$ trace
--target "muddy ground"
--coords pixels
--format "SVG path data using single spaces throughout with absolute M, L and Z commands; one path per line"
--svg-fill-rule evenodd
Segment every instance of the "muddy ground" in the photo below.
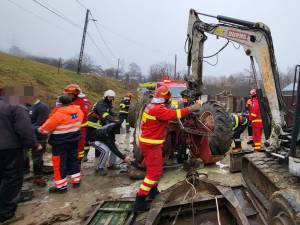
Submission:
M 19 204 L 17 211 L 18 216 L 23 215 L 24 219 L 11 224 L 16 225 L 38 225 L 61 224 L 79 224 L 89 208 L 94 203 L 101 200 L 113 199 L 123 197 L 134 197 L 141 182 L 139 181 L 130 180 L 127 173 L 121 173 L 118 171 L 109 171 L 108 175 L 104 177 L 94 175 L 94 163 L 93 158 L 94 152 L 89 152 L 89 161 L 83 164 L 83 172 L 82 185 L 77 189 L 70 188 L 66 194 L 48 194 L 47 189 L 53 184 L 51 176 L 47 177 L 48 181 L 48 187 L 42 188 L 35 187 L 30 181 L 24 183 L 34 189 L 34 198 L 30 201 Z M 243 184 L 240 173 L 231 174 L 228 167 L 229 161 L 227 156 L 222 162 L 213 166 L 209 166 L 199 170 L 199 172 L 207 173 L 210 179 L 219 181 L 225 184 L 233 186 Z M 167 171 L 165 171 L 159 185 L 159 189 L 163 190 L 171 186 L 177 182 L 184 179 L 186 173 L 180 168 Z M 121 150 L 128 154 L 133 149 L 131 144 L 132 138 L 130 134 L 121 134 L 117 136 L 117 142 Z M 44 158 L 47 164 L 49 164 L 51 155 L 47 154 Z M 63 222 L 57 222 L 58 218 L 67 220 Z

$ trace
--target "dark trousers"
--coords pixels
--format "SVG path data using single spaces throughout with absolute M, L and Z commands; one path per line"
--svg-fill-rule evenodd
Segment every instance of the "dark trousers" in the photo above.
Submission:
M 33 169 L 34 175 L 43 175 L 43 155 L 46 150 L 47 143 L 39 143 L 42 145 L 43 149 L 39 151 L 33 150 L 31 149 L 25 150 L 24 155 L 24 172 L 29 172 L 30 170 L 30 150 L 33 163 Z
M 241 148 L 241 137 L 240 137 L 241 135 L 245 130 L 247 126 L 248 125 L 239 125 L 234 131 L 233 137 L 236 149 L 237 148 Z
M 17 207 L 18 195 L 21 189 L 23 181 L 23 162 L 24 158 L 23 154 L 23 150 L 19 149 L 9 149 L 7 150 L 0 150 L 0 157 L 1 161 L 0 166 L 0 221 L 6 218 L 15 213 Z
M 125 121 L 126 125 L 126 131 L 129 131 L 130 129 L 130 127 L 128 119 L 128 113 L 120 113 L 119 116 L 120 123 L 121 122 Z
M 75 142 L 70 142 L 62 144 L 52 146 L 52 154 L 53 154 L 52 158 L 53 162 L 54 176 L 55 184 L 57 188 L 61 188 L 67 186 L 67 182 L 66 178 L 69 174 L 71 177 L 72 183 L 75 183 L 80 181 L 80 166 L 79 162 L 77 158 L 78 146 L 78 141 L 73 141 Z
M 250 140 L 252 140 L 252 133 L 253 133 L 252 130 L 252 125 L 249 121 L 248 126 L 248 137 L 251 137 Z

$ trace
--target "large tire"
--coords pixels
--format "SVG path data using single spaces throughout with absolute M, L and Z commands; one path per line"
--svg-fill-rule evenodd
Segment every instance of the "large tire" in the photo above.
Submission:
M 143 112 L 145 108 L 149 102 L 150 101 L 149 97 L 145 95 L 140 101 L 138 105 L 137 103 L 136 112 L 135 123 L 134 127 L 135 127 L 133 134 L 133 151 L 134 159 L 140 162 L 143 160 L 143 156 L 142 155 L 139 148 L 139 144 L 138 137 L 141 131 L 140 128 L 142 116 Z
M 297 202 L 297 198 L 287 191 L 283 191 L 283 192 L 276 193 L 274 197 L 272 198 L 270 206 L 268 212 L 268 224 L 271 225 L 298 225 L 300 224 L 300 220 L 299 216 L 297 216 L 299 212 L 299 202 Z
M 143 97 L 136 101 L 132 103 L 129 109 L 128 120 L 130 127 L 134 128 L 136 127 L 137 119 L 139 116 L 141 108 L 144 108 L 145 104 L 147 104 L 149 102 L 149 98 L 150 99 L 148 95 L 143 95 Z
M 196 114 L 199 118 L 202 118 L 204 114 L 205 115 L 209 115 L 212 117 L 213 121 L 213 126 L 212 130 L 214 135 L 209 137 L 209 145 L 213 156 L 214 155 L 224 155 L 230 149 L 232 142 L 233 131 L 232 130 L 232 123 L 230 117 L 230 116 L 221 105 L 220 105 L 215 102 L 206 102 L 200 109 Z

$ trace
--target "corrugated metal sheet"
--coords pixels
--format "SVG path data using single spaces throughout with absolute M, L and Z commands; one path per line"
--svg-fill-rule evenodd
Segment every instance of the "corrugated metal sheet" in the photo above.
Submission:
M 88 225 L 124 225 L 131 213 L 132 209 L 132 205 L 133 203 L 129 201 L 107 201 L 102 204 L 97 209 L 93 214 L 91 219 Z

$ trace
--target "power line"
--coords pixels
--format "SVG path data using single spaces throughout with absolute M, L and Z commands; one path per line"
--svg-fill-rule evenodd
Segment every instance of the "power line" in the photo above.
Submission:
M 78 28 L 82 30 L 82 27 L 71 20 L 67 18 L 66 17 L 61 15 L 57 12 L 56 11 L 58 10 L 53 9 L 55 10 L 51 9 L 43 4 L 37 0 L 33 0 L 33 2 L 34 2 L 50 12 L 55 15 L 67 22 L 77 28 Z
M 86 10 L 88 9 L 85 5 L 78 0 L 75 1 L 80 5 L 80 6 Z
M 6 0 L 8 1 L 14 5 L 18 8 L 32 15 L 40 20 L 49 24 L 56 27 L 58 29 L 66 31 L 65 30 L 65 29 L 53 23 L 48 20 L 44 19 L 44 18 L 37 14 L 32 11 L 25 8 L 19 4 L 11 0 Z
M 100 48 L 91 35 L 87 32 L 87 34 L 93 45 L 95 46 L 98 51 L 106 61 L 107 63 L 113 65 L 113 63 L 105 57 L 105 56 Z
M 104 44 L 108 50 L 110 54 L 111 54 L 114 59 L 117 59 L 116 55 L 115 55 L 105 40 L 100 30 L 100 29 L 97 24 L 97 20 L 93 17 L 92 13 L 90 12 L 91 17 L 93 22 L 100 37 Z

